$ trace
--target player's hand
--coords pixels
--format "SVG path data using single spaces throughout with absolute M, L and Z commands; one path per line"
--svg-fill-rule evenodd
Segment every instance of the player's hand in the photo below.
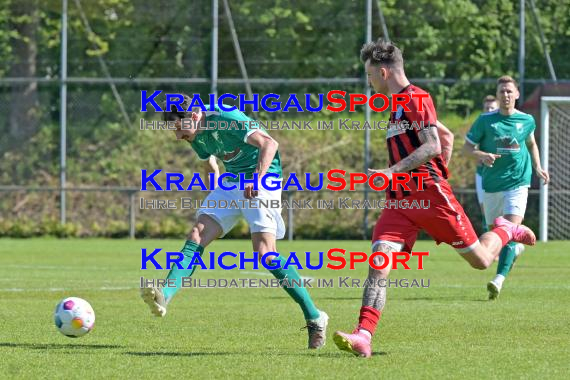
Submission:
M 258 196 L 258 190 L 254 190 L 253 188 L 253 184 L 249 183 L 245 185 L 244 196 L 247 199 L 253 199 L 253 198 Z
M 501 155 L 490 153 L 482 153 L 480 157 L 480 161 L 486 166 L 489 167 L 493 167 L 494 163 L 496 159 L 501 157 Z
M 378 169 L 373 169 L 367 168 L 367 173 L 369 177 L 376 173 L 381 173 L 385 174 L 390 180 L 392 173 L 390 169 L 382 169 L 376 170 Z M 381 187 L 384 183 L 384 179 L 379 176 L 374 179 L 374 184 L 379 187 Z
M 549 173 L 545 170 L 541 168 L 537 168 L 536 171 L 537 176 L 541 178 L 544 182 L 543 185 L 547 185 L 549 183 L 550 179 Z

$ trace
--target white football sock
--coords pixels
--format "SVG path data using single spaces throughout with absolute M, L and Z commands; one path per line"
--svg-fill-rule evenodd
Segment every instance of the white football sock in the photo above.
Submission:
M 501 275 L 502 274 L 497 274 L 493 280 L 493 282 L 499 285 L 499 287 L 501 287 L 505 279 L 505 276 Z
M 370 339 L 372 338 L 372 334 L 367 330 L 362 328 L 359 328 L 359 332 L 365 335 Z

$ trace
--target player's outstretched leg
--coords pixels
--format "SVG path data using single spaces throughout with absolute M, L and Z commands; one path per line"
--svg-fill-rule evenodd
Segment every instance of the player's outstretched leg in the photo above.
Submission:
M 192 229 L 184 246 L 181 253 L 185 256 L 181 263 L 181 268 L 175 265 L 170 271 L 166 280 L 175 285 L 162 288 L 157 287 L 141 288 L 141 296 L 143 300 L 149 307 L 152 314 L 158 317 L 163 317 L 166 313 L 167 305 L 182 286 L 182 278 L 192 276 L 196 267 L 190 265 L 195 254 L 202 255 L 205 247 L 212 241 L 222 234 L 222 230 L 218 223 L 210 217 L 206 215 L 200 215 L 196 224 Z
M 368 358 L 372 355 L 371 341 L 382 313 L 386 300 L 386 286 L 379 280 L 386 280 L 389 274 L 390 266 L 380 271 L 370 267 L 368 277 L 365 283 L 362 306 L 360 310 L 359 322 L 356 328 L 350 333 L 336 331 L 333 336 L 333 340 L 339 349 L 353 354 L 357 356 Z M 385 242 L 381 242 L 373 248 L 374 252 L 380 251 L 390 255 L 392 252 L 401 250 L 402 246 L 400 243 Z M 377 266 L 382 266 L 384 260 L 382 256 L 375 256 L 374 261 Z
M 511 241 L 528 245 L 534 245 L 536 242 L 536 236 L 528 227 L 511 222 L 502 217 L 495 219 L 494 223 L 495 227 L 490 231 L 483 234 L 479 239 L 478 243 L 468 248 L 467 251 L 458 251 L 465 260 L 474 268 L 483 270 L 489 267 L 500 253 L 503 247 L 507 245 Z
M 307 289 L 303 286 L 299 286 L 303 280 L 294 266 L 283 269 L 286 260 L 280 256 L 269 256 L 267 264 L 273 265 L 272 260 L 273 262 L 280 261 L 280 267 L 270 271 L 277 279 L 285 281 L 288 286 L 284 286 L 284 289 L 288 294 L 301 308 L 307 323 L 306 327 L 308 330 L 308 349 L 318 349 L 324 346 L 326 342 L 326 332 L 329 317 L 324 311 L 317 309 Z M 259 253 L 260 260 L 266 252 L 276 252 L 276 243 L 274 234 L 266 232 L 259 232 L 257 233 L 252 233 L 252 238 L 254 250 Z

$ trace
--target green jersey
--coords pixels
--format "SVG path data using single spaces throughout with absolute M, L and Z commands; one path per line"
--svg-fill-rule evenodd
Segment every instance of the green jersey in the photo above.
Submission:
M 213 155 L 223 161 L 226 171 L 235 175 L 236 179 L 228 178 L 229 181 L 239 181 L 239 174 L 244 173 L 246 179 L 252 179 L 257 166 L 259 155 L 259 148 L 247 143 L 247 139 L 253 132 L 268 133 L 254 121 L 238 110 L 228 111 L 223 111 L 216 104 L 213 111 L 209 111 L 210 105 L 204 105 L 208 111 L 203 111 L 206 115 L 205 121 L 201 127 L 203 129 L 190 144 L 198 156 L 200 160 L 207 160 Z M 277 173 L 282 179 L 282 171 L 279 152 L 276 152 L 267 173 Z
M 532 172 L 531 159 L 526 143 L 527 138 L 533 133 L 536 127 L 534 119 L 531 115 L 515 110 L 514 114 L 506 116 L 497 111 L 481 114 L 470 129 L 466 137 L 467 141 L 474 145 L 478 144 L 481 151 L 502 155 L 496 159 L 492 167 L 484 166 L 482 171 L 483 189 L 487 192 L 501 192 L 525 186 L 530 186 Z

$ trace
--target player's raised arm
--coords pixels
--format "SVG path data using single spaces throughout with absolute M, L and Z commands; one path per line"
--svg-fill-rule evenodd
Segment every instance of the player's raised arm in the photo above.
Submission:
M 475 158 L 486 166 L 491 167 L 494 165 L 495 160 L 501 157 L 500 155 L 480 150 L 478 146 L 481 141 L 485 135 L 485 124 L 480 116 L 475 122 L 470 129 L 465 137 L 465 142 L 463 147 L 463 151 L 468 157 Z
M 465 137 L 465 142 L 463 148 L 463 152 L 468 156 L 476 159 L 487 167 L 493 167 L 495 160 L 501 157 L 501 155 L 480 150 L 479 145 L 486 135 L 486 124 L 483 114 L 474 123 Z
M 535 140 L 534 133 L 531 133 L 528 137 L 525 142 L 530 153 L 533 167 L 536 173 L 544 182 L 543 184 L 546 185 L 549 183 L 550 178 L 548 172 L 541 167 L 540 156 L 538 146 Z
M 441 146 L 441 151 L 444 161 L 448 166 L 452 156 L 454 138 L 454 134 L 444 125 L 439 121 L 437 121 L 437 126 L 438 136 L 440 140 Z
M 501 155 L 490 153 L 485 152 L 478 149 L 477 145 L 467 140 L 466 140 L 463 147 L 463 152 L 470 157 L 475 158 L 482 163 L 488 167 L 492 167 L 496 159 L 501 157 Z

